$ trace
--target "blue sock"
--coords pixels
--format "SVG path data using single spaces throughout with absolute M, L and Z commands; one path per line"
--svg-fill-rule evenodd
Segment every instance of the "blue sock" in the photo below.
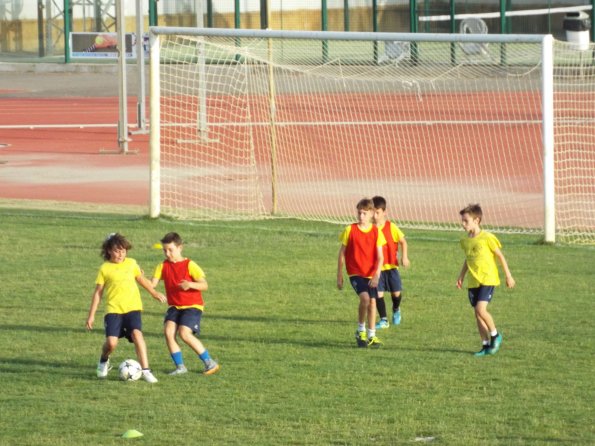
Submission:
M 183 360 L 182 353 L 181 351 L 177 351 L 179 352 L 171 353 L 171 357 L 177 367 L 183 365 Z
M 208 350 L 205 350 L 201 355 L 200 353 L 199 357 L 204 363 L 208 362 L 211 358 L 208 352 Z

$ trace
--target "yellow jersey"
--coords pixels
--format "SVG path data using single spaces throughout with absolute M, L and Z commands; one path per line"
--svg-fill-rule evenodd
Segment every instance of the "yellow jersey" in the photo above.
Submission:
M 468 271 L 467 284 L 468 288 L 476 288 L 481 285 L 492 286 L 498 286 L 500 283 L 499 275 L 494 250 L 502 248 L 499 240 L 491 233 L 482 230 L 479 234 L 474 237 L 465 236 L 460 240 L 461 246 L 465 254 Z
M 96 284 L 104 286 L 104 294 L 106 299 L 107 309 L 107 313 L 123 314 L 133 311 L 142 311 L 143 308 L 139 289 L 135 278 L 142 274 L 140 267 L 134 259 L 126 258 L 120 263 L 115 263 L 107 261 L 102 264 L 99 270 L 96 280 Z

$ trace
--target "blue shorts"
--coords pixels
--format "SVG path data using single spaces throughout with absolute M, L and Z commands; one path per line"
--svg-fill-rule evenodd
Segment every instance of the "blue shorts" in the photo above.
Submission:
M 368 293 L 369 297 L 373 299 L 376 299 L 378 295 L 378 288 L 372 288 L 369 284 L 371 279 L 369 278 L 358 276 L 350 276 L 349 279 L 352 286 L 358 296 L 362 293 Z
M 378 291 L 381 292 L 387 291 L 393 293 L 402 291 L 402 284 L 400 274 L 398 269 L 394 268 L 394 269 L 385 270 L 381 272 L 381 274 L 378 286 Z
M 202 310 L 195 308 L 178 309 L 174 306 L 168 307 L 165 317 L 164 322 L 169 321 L 175 322 L 177 326 L 182 325 L 187 327 L 191 329 L 194 334 L 198 336 L 200 333 L 200 327 L 202 314 Z
M 132 342 L 132 331 L 136 329 L 142 332 L 142 326 L 141 311 L 134 311 L 122 314 L 114 313 L 109 313 L 104 316 L 105 337 L 113 336 L 119 338 L 125 337 L 130 342 Z
M 471 306 L 475 307 L 479 301 L 484 301 L 489 303 L 492 299 L 495 288 L 494 286 L 485 286 L 483 285 L 477 288 L 468 288 L 468 296 Z

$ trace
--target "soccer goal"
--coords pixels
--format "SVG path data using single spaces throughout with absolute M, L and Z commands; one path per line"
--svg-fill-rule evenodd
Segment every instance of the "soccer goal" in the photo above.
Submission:
M 246 219 L 288 217 L 343 223 L 353 221 L 356 202 L 363 196 L 382 195 L 387 198 L 391 214 L 404 228 L 459 229 L 458 211 L 469 203 L 478 202 L 485 208 L 484 224 L 496 231 L 543 233 L 545 241 L 560 239 L 593 242 L 595 229 L 594 134 L 595 103 L 591 52 L 577 51 L 549 36 L 522 35 L 347 33 L 151 27 L 151 45 L 150 94 L 151 196 L 150 215 L 194 219 Z M 478 45 L 483 51 L 466 51 L 472 44 Z M 558 51 L 563 65 L 557 66 Z

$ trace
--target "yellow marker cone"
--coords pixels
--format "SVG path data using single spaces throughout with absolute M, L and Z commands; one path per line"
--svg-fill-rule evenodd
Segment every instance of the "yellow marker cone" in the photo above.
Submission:
M 122 438 L 137 438 L 142 436 L 144 435 L 140 432 L 134 429 L 133 429 L 126 431 L 122 436 Z
M 162 249 L 162 247 L 161 243 L 156 243 L 151 246 L 155 249 Z

